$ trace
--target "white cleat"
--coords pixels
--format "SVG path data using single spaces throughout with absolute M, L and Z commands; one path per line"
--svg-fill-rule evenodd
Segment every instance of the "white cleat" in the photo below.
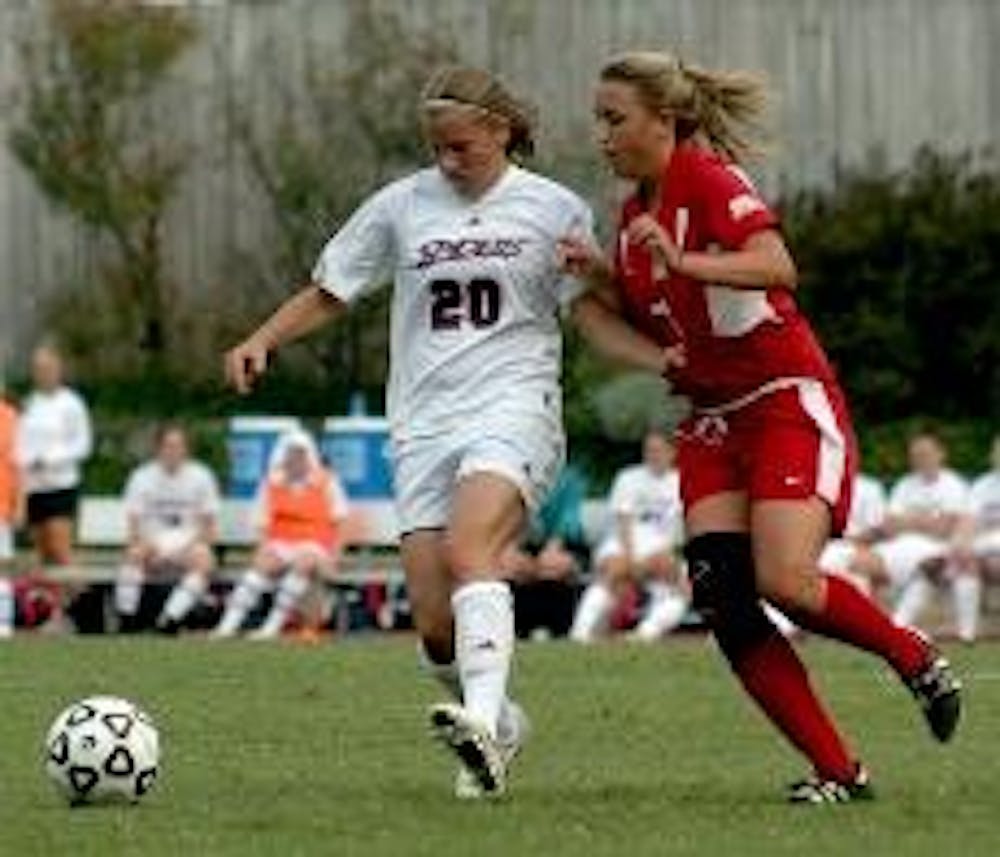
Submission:
M 507 704 L 508 716 L 501 719 L 498 728 L 497 745 L 506 771 L 508 771 L 530 737 L 532 729 L 530 721 L 523 709 L 518 703 L 508 699 Z M 462 800 L 475 800 L 483 797 L 484 793 L 475 775 L 463 765 L 457 770 L 455 782 L 455 796 Z
M 432 734 L 443 743 L 457 756 L 470 780 L 462 785 L 462 793 L 459 795 L 459 784 L 456 780 L 456 795 L 463 798 L 469 798 L 482 796 L 499 797 L 505 792 L 506 766 L 500 744 L 489 732 L 484 724 L 470 716 L 463 707 L 455 703 L 442 703 L 430 707 L 429 718 Z M 478 787 L 480 793 L 472 794 L 472 787 Z
M 272 630 L 265 627 L 261 627 L 245 635 L 248 641 L 262 642 L 271 641 L 279 639 L 280 635 L 280 630 Z

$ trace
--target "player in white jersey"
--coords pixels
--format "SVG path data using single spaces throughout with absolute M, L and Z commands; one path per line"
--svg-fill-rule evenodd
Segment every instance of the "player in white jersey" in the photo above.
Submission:
M 945 467 L 946 450 L 942 441 L 933 432 L 920 432 L 910 439 L 908 452 L 911 472 L 897 482 L 890 494 L 885 530 L 888 538 L 874 547 L 884 562 L 890 582 L 898 598 L 894 614 L 897 624 L 913 625 L 931 597 L 936 579 L 949 580 L 952 586 L 959 635 L 965 640 L 974 637 L 979 607 L 979 581 L 968 564 L 954 563 L 955 540 L 961 522 L 968 509 L 968 485 L 957 473 Z
M 625 468 L 615 478 L 609 500 L 609 511 L 615 520 L 594 554 L 595 578 L 581 598 L 570 634 L 571 639 L 584 643 L 590 642 L 603 630 L 621 594 L 630 581 L 645 583 L 649 596 L 646 614 L 635 629 L 633 637 L 644 642 L 661 638 L 680 623 L 688 608 L 687 590 L 678 551 L 683 542 L 683 516 L 678 473 L 674 467 L 675 449 L 666 433 L 653 429 L 643 439 L 643 463 Z
M 956 535 L 955 562 L 972 582 L 966 584 L 975 597 L 976 613 L 969 608 L 969 620 L 971 627 L 966 628 L 965 639 L 974 639 L 977 628 L 978 612 L 982 583 L 985 578 L 1000 579 L 1000 434 L 993 441 L 990 459 L 992 469 L 975 480 L 969 493 L 967 514 L 960 524 Z
M 242 344 L 227 354 L 227 375 L 238 390 L 246 391 L 275 348 L 341 316 L 351 301 L 382 284 L 392 281 L 391 356 L 388 402 L 403 564 L 416 624 L 430 667 L 461 701 L 432 707 L 431 728 L 451 747 L 463 765 L 457 790 L 463 795 L 503 792 L 507 763 L 520 744 L 523 716 L 506 695 L 514 636 L 511 594 L 502 576 L 501 556 L 523 528 L 526 514 L 546 492 L 562 463 L 559 312 L 566 307 L 583 332 L 612 356 L 653 371 L 663 371 L 668 355 L 633 330 L 561 270 L 560 242 L 572 234 L 588 236 L 592 214 L 572 192 L 511 162 L 511 156 L 532 149 L 532 124 L 527 110 L 489 72 L 451 67 L 436 74 L 425 88 L 420 109 L 436 165 L 392 183 L 369 198 L 324 248 L 309 285 L 290 299 Z
M 206 591 L 215 562 L 212 546 L 216 538 L 220 496 L 215 477 L 205 465 L 189 458 L 186 432 L 178 425 L 166 425 L 157 432 L 155 458 L 135 469 L 128 480 L 124 494 L 128 534 L 126 555 L 118 575 L 115 591 L 115 604 L 123 633 L 140 630 L 142 593 L 147 579 L 152 576 L 180 572 L 180 578 L 169 594 L 156 623 L 159 631 L 175 632 Z

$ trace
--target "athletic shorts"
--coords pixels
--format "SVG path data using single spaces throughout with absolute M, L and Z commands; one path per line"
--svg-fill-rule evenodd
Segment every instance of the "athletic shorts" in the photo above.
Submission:
M 876 544 L 872 549 L 882 558 L 892 586 L 898 590 L 907 584 L 918 572 L 925 563 L 934 562 L 946 558 L 951 550 L 951 545 L 948 541 L 931 537 L 922 533 L 911 532 L 902 534 Z
M 1000 529 L 994 529 L 985 531 L 976 536 L 973 542 L 972 549 L 977 556 L 984 557 L 1000 555 Z
M 751 502 L 766 500 L 805 500 L 818 495 L 831 509 L 831 535 L 840 535 L 846 525 L 857 458 L 856 445 L 843 395 L 836 385 L 810 379 L 790 379 L 787 385 L 776 384 L 771 390 L 748 398 L 732 407 L 695 411 L 677 430 L 677 445 L 682 499 L 685 509 L 714 494 L 736 491 L 746 492 Z
M 652 530 L 648 527 L 635 527 L 632 536 L 633 558 L 639 562 L 643 562 L 658 554 L 671 553 L 676 546 L 668 533 Z M 599 563 L 609 558 L 624 555 L 624 548 L 616 532 L 606 537 L 599 545 L 593 557 L 594 563 Z
M 557 410 L 540 410 L 502 414 L 493 419 L 478 420 L 452 434 L 394 442 L 393 451 L 397 514 L 402 535 L 421 529 L 438 529 L 446 527 L 451 515 L 452 500 L 458 481 L 474 473 L 491 473 L 505 478 L 518 489 L 529 513 L 537 509 L 554 485 L 565 458 L 565 440 Z
M 62 518 L 74 519 L 76 515 L 78 502 L 78 490 L 76 487 L 51 491 L 31 493 L 27 495 L 27 518 L 29 524 L 35 525 L 51 519 Z
M 270 552 L 284 565 L 290 565 L 303 556 L 313 556 L 325 567 L 332 566 L 335 558 L 334 550 L 314 540 L 300 541 L 293 541 L 278 539 L 273 539 L 265 542 L 262 546 L 263 550 Z

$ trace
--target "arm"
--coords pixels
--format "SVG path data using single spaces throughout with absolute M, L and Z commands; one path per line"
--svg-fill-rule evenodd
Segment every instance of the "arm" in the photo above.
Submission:
M 43 453 L 42 457 L 45 464 L 50 466 L 81 462 L 88 458 L 92 452 L 93 440 L 91 423 L 85 404 L 73 394 L 72 404 L 66 412 L 65 434 L 63 438 Z
M 767 229 L 751 234 L 738 250 L 713 252 L 684 252 L 652 216 L 644 214 L 632 220 L 627 229 L 630 242 L 645 247 L 671 271 L 700 281 L 738 288 L 755 289 L 784 287 L 793 290 L 797 283 L 797 271 L 780 233 L 773 229 Z
M 344 314 L 347 305 L 316 284 L 310 284 L 288 299 L 244 341 L 225 355 L 225 372 L 227 380 L 239 393 L 247 393 L 256 379 L 266 371 L 269 354 L 281 346 L 305 336 Z
M 592 293 L 587 292 L 572 303 L 571 316 L 575 325 L 592 346 L 609 359 L 657 374 L 666 374 L 670 369 L 684 365 L 683 351 L 679 347 L 662 348 L 653 341 L 633 328 Z

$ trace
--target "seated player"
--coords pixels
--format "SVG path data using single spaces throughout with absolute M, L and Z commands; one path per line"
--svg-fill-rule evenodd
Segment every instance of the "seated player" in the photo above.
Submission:
M 572 621 L 576 590 L 575 578 L 586 564 L 588 554 L 581 518 L 582 504 L 586 491 L 584 478 L 576 468 L 570 465 L 563 469 L 555 485 L 531 519 L 526 535 L 522 542 L 509 548 L 502 558 L 502 563 L 511 586 L 514 599 L 516 632 L 519 637 L 538 636 L 566 636 Z
M 122 633 L 143 630 L 148 613 L 142 599 L 147 582 L 177 580 L 156 619 L 156 629 L 168 633 L 175 633 L 205 594 L 215 565 L 213 546 L 217 537 L 217 524 L 220 507 L 220 496 L 216 478 L 207 466 L 190 458 L 186 431 L 178 425 L 169 423 L 159 429 L 156 436 L 156 455 L 152 460 L 137 467 L 128 479 L 124 497 L 128 534 L 125 560 L 120 569 L 115 589 L 115 604 Z
M 618 474 L 612 488 L 609 505 L 615 520 L 612 528 L 595 552 L 596 576 L 581 598 L 570 635 L 577 642 L 590 642 L 605 628 L 619 598 L 632 582 L 645 583 L 649 595 L 646 613 L 633 633 L 634 638 L 645 641 L 658 639 L 677 626 L 686 614 L 689 602 L 684 574 L 677 552 L 682 542 L 683 525 L 678 474 L 674 467 L 674 446 L 665 432 L 650 429 L 644 439 L 642 464 L 626 468 Z
M 14 623 L 14 596 L 12 582 L 7 578 L 8 568 L 14 558 L 14 531 L 22 512 L 21 493 L 19 489 L 19 474 L 15 451 L 18 413 L 15 407 L 5 399 L 3 381 L 0 376 L 0 639 L 6 639 L 13 635 Z
M 956 565 L 972 572 L 967 575 L 972 583 L 966 583 L 969 587 L 982 585 L 983 579 L 1000 580 L 1000 434 L 994 438 L 991 453 L 992 470 L 980 476 L 973 484 L 969 494 L 968 513 L 959 526 L 954 554 Z M 977 628 L 978 612 L 969 616 L 970 623 L 974 617 L 977 622 L 966 628 L 965 640 L 974 639 Z M 982 593 L 976 593 L 978 606 Z
M 341 529 L 348 512 L 347 500 L 337 476 L 322 464 L 312 437 L 303 431 L 294 431 L 283 436 L 276 445 L 267 475 L 258 492 L 256 516 L 262 542 L 254 557 L 252 568 L 246 572 L 228 599 L 223 616 L 213 635 L 218 638 L 232 637 L 240 630 L 249 613 L 256 607 L 262 596 L 277 587 L 271 608 L 261 627 L 249 636 L 260 640 L 278 638 L 292 612 L 304 599 L 313 581 L 319 577 L 329 578 L 335 573 L 341 546 Z
M 981 586 L 975 564 L 956 562 L 955 543 L 963 517 L 967 514 L 968 485 L 957 473 L 945 467 L 947 452 L 942 440 L 933 432 L 923 431 L 910 438 L 908 453 L 911 471 L 895 485 L 890 495 L 888 513 L 884 526 L 888 539 L 875 546 L 875 551 L 883 559 L 889 579 L 898 598 L 894 614 L 897 624 L 908 626 L 915 623 L 930 599 L 936 582 L 949 582 L 952 588 L 959 636 L 967 641 L 974 638 L 979 608 Z

